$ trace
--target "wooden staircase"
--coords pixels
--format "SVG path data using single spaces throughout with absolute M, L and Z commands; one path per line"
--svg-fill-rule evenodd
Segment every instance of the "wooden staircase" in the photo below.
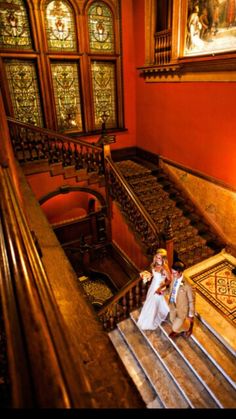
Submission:
M 168 337 L 171 327 L 168 321 L 164 322 L 156 331 L 141 331 L 137 325 L 140 308 L 132 312 L 128 318 L 118 323 L 117 328 L 108 333 L 114 346 L 143 399 L 147 408 L 236 408 L 236 360 L 232 348 L 226 346 L 225 342 L 216 337 L 213 330 L 207 327 L 207 323 L 196 318 L 192 336 L 188 339 L 181 336 L 174 339 Z
M 191 202 L 185 198 L 177 187 L 164 171 L 162 168 L 153 170 L 141 164 L 131 160 L 126 160 L 115 163 L 133 190 L 135 194 L 152 218 L 158 227 L 159 232 L 164 231 L 164 227 L 166 220 L 166 216 L 170 219 L 174 235 L 174 242 L 175 258 L 180 259 L 189 267 L 217 253 L 224 247 L 224 243 L 217 237 L 211 226 L 208 225 Z

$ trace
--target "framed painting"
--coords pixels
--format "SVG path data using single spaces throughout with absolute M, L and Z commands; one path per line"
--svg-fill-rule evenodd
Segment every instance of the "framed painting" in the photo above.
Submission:
M 236 51 L 236 0 L 188 0 L 187 7 L 187 15 L 183 54 L 184 57 L 207 55 L 214 55 L 220 53 L 230 53 Z
M 231 81 L 236 82 L 236 0 L 170 0 L 165 10 L 165 17 L 161 16 L 165 26 L 159 31 L 157 25 L 158 4 L 159 0 L 145 0 L 146 53 L 145 60 L 145 66 L 139 68 L 146 82 L 167 81 L 175 82 L 184 81 Z

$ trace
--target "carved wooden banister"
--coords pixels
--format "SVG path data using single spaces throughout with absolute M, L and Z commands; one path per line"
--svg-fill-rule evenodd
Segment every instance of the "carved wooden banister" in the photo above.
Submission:
M 171 42 L 172 34 L 171 29 L 165 29 L 165 30 L 157 32 L 155 35 L 155 64 L 160 65 L 164 65 L 170 63 L 171 59 Z
M 1 261 L 0 268 L 0 291 L 7 343 L 10 379 L 12 386 L 12 407 L 52 407 L 56 408 L 81 407 L 95 407 L 90 388 L 82 363 L 78 362 L 76 355 L 70 345 L 64 321 L 57 305 L 26 219 L 17 198 L 9 169 L 0 166 L 0 254 Z
M 107 331 L 111 330 L 115 328 L 117 323 L 122 320 L 126 318 L 132 310 L 140 307 L 142 303 L 145 299 L 147 291 L 149 284 L 144 284 L 142 279 L 140 276 L 136 279 L 131 281 L 127 284 L 113 297 L 106 303 L 98 313 L 98 317 L 103 324 L 104 329 Z
M 99 175 L 103 173 L 103 152 L 102 147 L 91 144 L 81 139 L 74 139 L 59 133 L 57 133 L 48 129 L 37 127 L 24 123 L 18 121 L 9 117 L 7 118 L 14 152 L 17 159 L 22 163 L 33 161 L 47 160 L 51 164 L 61 162 L 64 167 L 73 165 L 78 170 L 82 168 L 87 169 L 88 172 L 96 171 Z
M 141 203 L 132 190 L 123 176 L 109 157 L 105 157 L 107 179 L 109 186 L 109 192 L 113 199 L 115 199 L 120 205 L 126 216 L 138 234 L 146 249 L 148 254 L 153 255 L 160 244 L 160 233 L 155 223 L 145 208 Z

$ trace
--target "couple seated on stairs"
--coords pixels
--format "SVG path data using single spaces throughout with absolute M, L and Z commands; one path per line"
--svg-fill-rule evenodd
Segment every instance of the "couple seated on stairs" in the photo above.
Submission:
M 181 334 L 188 338 L 191 335 L 193 327 L 195 308 L 195 293 L 192 287 L 186 280 L 183 275 L 185 267 L 184 263 L 180 261 L 174 262 L 171 271 L 168 265 L 167 256 L 167 251 L 159 248 L 153 258 L 151 268 L 152 274 L 148 271 L 144 271 L 140 273 L 144 283 L 152 280 L 148 290 L 147 295 L 138 320 L 138 326 L 143 330 L 154 330 L 167 318 L 168 314 L 172 325 L 172 330 L 169 336 L 174 338 Z M 167 302 L 165 297 L 167 293 L 169 294 Z

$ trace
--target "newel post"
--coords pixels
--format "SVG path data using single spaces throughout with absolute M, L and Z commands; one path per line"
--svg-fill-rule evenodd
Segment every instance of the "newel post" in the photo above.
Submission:
M 173 263 L 174 245 L 174 239 L 172 225 L 170 217 L 166 217 L 163 234 L 164 234 L 165 246 L 165 247 L 167 251 L 167 255 L 169 266 L 171 267 Z
M 111 153 L 110 144 L 115 143 L 116 139 L 115 135 L 108 135 L 106 131 L 105 122 L 103 122 L 102 125 L 102 131 L 101 135 L 96 144 L 97 145 L 102 147 L 102 162 L 105 180 L 106 199 L 108 211 L 108 217 L 109 221 L 110 221 L 112 216 L 112 201 L 109 192 L 109 168 L 107 163 L 106 162 L 106 158 L 111 158 Z M 110 222 L 109 223 L 107 227 L 108 236 L 111 237 L 111 229 Z

